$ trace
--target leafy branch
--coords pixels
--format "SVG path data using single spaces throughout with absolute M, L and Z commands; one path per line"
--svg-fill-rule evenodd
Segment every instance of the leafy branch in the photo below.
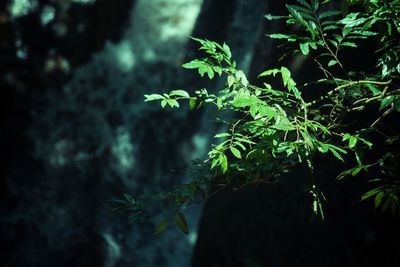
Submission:
M 200 77 L 225 79 L 224 89 L 210 92 L 204 88 L 195 91 L 191 95 L 185 90 L 174 90 L 168 93 L 145 95 L 145 101 L 159 101 L 162 107 L 180 108 L 185 101 L 192 110 L 216 106 L 220 112 L 227 110 L 234 112 L 235 116 L 227 132 L 217 133 L 214 138 L 219 141 L 212 144 L 207 157 L 199 163 L 207 174 L 203 173 L 191 183 L 156 196 L 159 200 L 172 199 L 173 211 L 156 225 L 155 233 L 163 232 L 171 220 L 184 232 L 188 232 L 186 219 L 181 211 L 189 203 L 194 203 L 199 198 L 207 198 L 206 190 L 213 182 L 219 188 L 209 197 L 222 188 L 230 187 L 236 190 L 245 186 L 263 183 L 274 183 L 279 176 L 299 165 L 305 166 L 310 172 L 311 187 L 307 191 L 312 197 L 312 212 L 324 219 L 324 204 L 328 200 L 318 187 L 313 167 L 315 155 L 328 154 L 342 162 L 357 162 L 356 166 L 337 175 L 338 180 L 363 173 L 375 168 L 384 176 L 378 180 L 381 184 L 363 195 L 362 200 L 375 197 L 375 206 L 385 210 L 390 206 L 393 212 L 399 211 L 398 152 L 388 147 L 384 153 L 370 149 L 383 142 L 374 137 L 373 133 L 378 133 L 385 138 L 385 143 L 392 144 L 400 139 L 400 134 L 387 133 L 382 122 L 394 112 L 400 112 L 400 91 L 399 87 L 400 59 L 400 47 L 396 41 L 400 33 L 399 20 L 400 0 L 395 0 L 386 5 L 383 0 L 367 1 L 364 12 L 343 13 L 337 10 L 327 10 L 324 4 L 330 1 L 297 0 L 298 5 L 287 5 L 288 16 L 265 15 L 268 20 L 285 20 L 286 24 L 300 30 L 294 33 L 272 33 L 269 37 L 285 41 L 293 53 L 300 52 L 304 56 L 311 57 L 326 76 L 314 81 L 309 81 L 302 85 L 297 85 L 290 70 L 284 66 L 263 71 L 257 78 L 263 81 L 263 86 L 256 86 L 236 65 L 228 45 L 204 39 L 192 38 L 198 45 L 204 57 L 182 64 L 184 68 L 197 71 Z M 384 43 L 384 47 L 371 52 L 383 53 L 377 64 L 380 70 L 368 75 L 361 70 L 347 71 L 339 58 L 340 50 L 357 48 L 359 41 L 372 38 Z M 356 113 L 362 113 L 366 108 L 376 111 L 371 117 L 373 123 L 366 126 L 361 123 L 344 123 Z M 305 99 L 302 92 L 310 87 L 321 87 L 319 96 L 315 95 Z M 368 160 L 367 155 L 374 155 L 375 163 L 365 164 Z M 276 88 L 270 84 L 277 79 L 282 84 Z M 124 204 L 132 206 L 132 200 L 125 198 Z M 136 213 L 143 210 L 142 205 L 132 210 Z M 339 68 L 341 75 L 335 75 L 334 68 Z M 373 177 L 369 178 L 373 181 L 378 181 Z

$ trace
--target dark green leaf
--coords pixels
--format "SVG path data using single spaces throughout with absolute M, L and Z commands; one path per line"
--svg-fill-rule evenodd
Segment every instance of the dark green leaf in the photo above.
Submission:
M 191 110 L 195 109 L 196 105 L 197 102 L 195 98 L 190 98 L 189 101 L 189 106 L 190 110 Z
M 396 97 L 394 101 L 394 106 L 397 112 L 400 112 L 400 97 Z
M 374 200 L 375 208 L 377 208 L 380 204 L 381 203 L 383 196 L 384 198 L 385 193 L 382 191 L 380 191 L 375 197 L 375 202 Z
M 374 85 L 372 84 L 366 84 L 366 86 L 371 92 L 374 96 L 378 95 L 382 93 L 381 90 Z
M 308 9 L 311 9 L 312 8 L 311 5 L 304 0 L 296 0 L 296 1 Z
M 356 176 L 361 170 L 363 170 L 364 167 L 362 165 L 361 167 L 357 167 L 352 170 L 351 174 L 352 176 Z
M 189 234 L 188 224 L 186 219 L 184 215 L 179 211 L 177 211 L 177 212 L 174 219 L 175 223 L 182 232 L 186 234 Z
M 154 231 L 154 235 L 158 235 L 164 231 L 168 227 L 169 223 L 167 220 L 164 219 L 161 221 L 155 226 Z
M 392 104 L 394 99 L 394 96 L 388 96 L 384 98 L 381 101 L 380 110 L 381 110 Z
M 319 0 L 312 0 L 311 2 L 312 8 L 315 10 L 313 11 L 317 11 L 319 7 Z
M 320 13 L 319 18 L 319 19 L 323 19 L 327 17 L 339 15 L 341 14 L 341 11 L 337 10 L 327 10 L 329 11 L 322 12 Z
M 325 31 L 334 30 L 337 30 L 339 27 L 335 25 L 329 25 L 325 27 L 323 27 L 324 32 Z

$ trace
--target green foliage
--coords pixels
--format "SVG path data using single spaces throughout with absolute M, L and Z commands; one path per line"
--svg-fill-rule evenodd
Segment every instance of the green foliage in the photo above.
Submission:
M 224 186 L 241 187 L 247 185 L 274 181 L 274 177 L 299 165 L 303 165 L 309 169 L 312 186 L 308 191 L 312 196 L 312 211 L 324 218 L 324 205 L 326 198 L 316 184 L 318 177 L 314 177 L 313 160 L 316 154 L 328 154 L 340 161 L 348 163 L 357 162 L 356 166 L 339 174 L 337 179 L 366 173 L 375 168 L 374 173 L 381 173 L 384 178 L 379 178 L 381 185 L 362 195 L 362 200 L 375 197 L 375 206 L 384 210 L 390 207 L 393 212 L 399 211 L 399 186 L 396 168 L 388 163 L 387 157 L 396 163 L 400 154 L 393 150 L 383 155 L 375 154 L 376 162 L 363 163 L 369 159 L 366 155 L 373 153 L 374 142 L 383 140 L 387 143 L 398 142 L 399 136 L 397 132 L 386 132 L 382 126 L 386 117 L 393 112 L 400 111 L 399 64 L 400 0 L 388 1 L 381 0 L 369 1 L 347 1 L 341 11 L 327 9 L 325 3 L 330 1 L 313 1 L 297 0 L 297 5 L 287 5 L 288 16 L 266 15 L 267 20 L 285 20 L 288 26 L 295 25 L 296 32 L 276 33 L 267 35 L 279 41 L 283 39 L 290 52 L 313 58 L 321 72 L 319 79 L 299 86 L 294 80 L 290 70 L 284 66 L 264 71 L 258 77 L 264 86 L 255 86 L 236 65 L 228 45 L 208 40 L 194 38 L 205 57 L 183 64 L 183 68 L 196 70 L 201 77 L 207 76 L 210 80 L 219 77 L 225 79 L 225 86 L 221 90 L 210 92 L 204 88 L 196 91 L 191 96 L 186 90 L 175 90 L 168 93 L 145 95 L 145 101 L 160 101 L 161 107 L 179 108 L 182 101 L 187 101 L 191 110 L 214 105 L 221 112 L 234 111 L 236 119 L 225 123 L 229 125 L 228 131 L 214 135 L 216 140 L 203 163 L 213 177 L 222 177 Z M 365 39 L 375 40 L 383 45 L 372 53 L 379 55 L 376 73 L 365 74 L 362 70 L 348 70 L 340 58 L 342 50 L 358 48 L 359 42 Z M 368 125 L 345 122 L 349 115 L 362 112 L 367 109 L 375 110 L 375 119 Z M 305 100 L 302 92 L 312 85 L 321 87 L 320 96 Z M 188 226 L 181 212 L 173 215 L 176 225 L 187 234 Z M 355 4 L 363 4 L 364 11 L 348 13 L 348 7 Z M 166 228 L 166 223 L 161 221 L 154 232 L 158 233 Z M 273 81 L 280 81 L 280 87 L 272 86 Z M 200 188 L 206 188 L 202 182 L 194 184 Z M 177 206 L 181 207 L 179 200 L 175 198 Z M 371 138 L 378 133 L 381 138 Z

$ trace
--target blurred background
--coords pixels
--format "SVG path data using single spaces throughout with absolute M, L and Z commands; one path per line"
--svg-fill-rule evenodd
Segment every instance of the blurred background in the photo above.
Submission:
M 299 169 L 283 178 L 279 186 L 266 185 L 255 188 L 245 188 L 236 192 L 222 191 L 206 202 L 185 210 L 191 231 L 187 236 L 173 227 L 157 237 L 153 233 L 153 226 L 145 223 L 128 224 L 127 216 L 110 212 L 109 199 L 128 193 L 135 195 L 166 190 L 172 186 L 190 180 L 189 170 L 192 160 L 204 158 L 220 125 L 213 120 L 213 113 L 204 110 L 192 111 L 185 107 L 178 110 L 162 110 L 157 103 L 144 103 L 143 94 L 164 92 L 176 89 L 196 90 L 207 86 L 211 91 L 223 87 L 224 81 L 199 79 L 196 73 L 181 68 L 181 64 L 199 55 L 195 44 L 188 36 L 193 36 L 228 43 L 239 66 L 251 79 L 268 67 L 288 64 L 300 82 L 312 78 L 311 60 L 301 55 L 283 63 L 277 61 L 281 55 L 275 42 L 267 38 L 265 34 L 284 30 L 282 22 L 268 22 L 263 18 L 266 13 L 285 14 L 285 4 L 292 1 L 243 0 L 4 0 L 0 2 L 0 95 L 1 121 L 0 232 L 1 266 L 87 266 L 124 267 L 177 266 L 400 266 L 399 233 L 398 220 L 373 210 L 373 205 L 358 202 L 363 190 L 353 181 L 334 183 L 337 167 L 320 158 L 318 168 L 321 184 L 329 199 L 326 222 L 311 219 L 309 197 L 304 193 L 306 173 Z M 360 55 L 361 64 L 372 64 Z

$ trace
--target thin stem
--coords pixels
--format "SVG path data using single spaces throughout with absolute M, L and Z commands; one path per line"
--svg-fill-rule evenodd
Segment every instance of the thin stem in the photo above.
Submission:
M 331 96 L 336 92 L 342 89 L 356 85 L 361 84 L 368 84 L 383 85 L 387 85 L 391 83 L 393 81 L 391 80 L 382 82 L 376 81 L 362 80 L 358 80 L 360 81 L 349 81 L 349 82 L 336 87 L 330 91 L 325 95 L 320 97 L 320 98 L 308 103 L 308 106 L 311 106 Z
M 338 47 L 336 53 L 332 51 L 332 50 L 328 44 L 326 39 L 325 38 L 325 34 L 324 32 L 318 16 L 317 15 L 315 11 L 314 10 L 313 14 L 316 19 L 321 35 L 321 39 L 323 42 L 324 43 L 324 47 L 331 55 L 336 61 L 339 65 L 340 67 L 347 76 L 347 73 L 344 68 L 342 64 L 339 60 L 337 55 L 338 49 Z

